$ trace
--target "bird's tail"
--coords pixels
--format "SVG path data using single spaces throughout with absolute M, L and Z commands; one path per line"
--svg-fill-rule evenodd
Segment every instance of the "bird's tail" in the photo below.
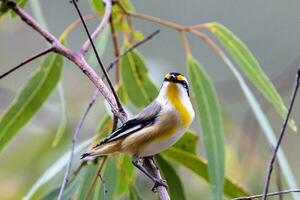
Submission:
M 99 157 L 111 154 L 116 152 L 120 150 L 120 142 L 122 141 L 114 141 L 112 142 L 99 144 L 89 150 L 85 153 L 81 155 L 81 159 L 84 160 L 90 160 L 96 157 Z

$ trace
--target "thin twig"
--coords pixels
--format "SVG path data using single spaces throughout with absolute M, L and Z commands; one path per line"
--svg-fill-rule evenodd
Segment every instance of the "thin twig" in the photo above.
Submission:
M 12 68 L 11 69 L 0 76 L 0 79 L 4 78 L 6 76 L 16 70 L 28 63 L 46 54 L 48 54 L 48 53 L 53 51 L 53 50 L 52 46 L 51 48 L 49 48 L 41 52 L 26 60 L 22 62 L 18 65 Z
M 95 176 L 94 177 L 90 185 L 89 186 L 88 190 L 85 197 L 85 200 L 89 200 L 92 192 L 96 183 L 98 176 L 98 174 L 100 174 L 102 170 L 107 159 L 107 156 L 104 156 L 101 163 L 100 164 Z
M 142 40 L 136 43 L 132 46 L 126 50 L 113 60 L 108 67 L 107 70 L 110 70 L 116 62 L 118 62 L 119 59 L 129 52 L 133 50 L 139 46 L 150 40 L 150 39 L 156 35 L 161 31 L 157 30 Z
M 71 169 L 73 157 L 74 155 L 75 144 L 77 140 L 77 138 L 83 125 L 84 121 L 92 106 L 96 100 L 98 93 L 94 93 L 92 99 L 92 100 L 89 104 L 80 121 L 73 136 L 72 141 L 70 156 L 69 161 L 67 165 L 65 173 L 58 197 L 58 198 L 56 199 L 61 200 L 64 189 L 68 181 L 68 177 Z
M 300 189 L 288 189 L 290 190 L 285 190 L 281 191 L 273 192 L 267 194 L 268 198 L 270 196 L 275 196 L 288 194 L 293 193 L 299 193 L 300 191 Z M 260 194 L 258 195 L 254 195 L 250 196 L 240 197 L 232 199 L 233 200 L 251 200 L 260 198 L 264 196 L 264 194 Z
M 293 89 L 289 106 L 288 111 L 287 113 L 281 129 L 280 135 L 275 148 L 273 154 L 269 163 L 268 168 L 265 185 L 263 196 L 263 200 L 266 200 L 270 182 L 272 170 L 273 170 L 273 165 L 276 159 L 277 152 L 278 150 L 284 135 L 289 118 L 292 111 L 292 110 L 299 86 L 300 76 L 300 67 L 297 72 L 296 77 L 295 83 Z
M 82 15 L 76 2 L 76 0 L 72 0 L 73 3 L 80 18 L 90 42 L 98 62 L 105 76 L 110 88 L 112 92 L 118 107 L 119 112 L 124 112 L 124 111 L 121 104 L 116 92 L 111 81 L 108 76 L 107 71 L 106 71 L 103 63 L 94 44 L 93 39 L 102 31 L 104 27 L 107 23 L 110 16 L 111 10 L 111 0 L 104 0 L 106 7 L 104 16 L 99 26 L 93 34 L 92 37 L 90 34 Z M 83 56 L 85 52 L 84 51 L 86 49 L 85 44 L 84 44 L 80 52 Z M 108 18 L 106 22 L 106 23 L 102 23 L 107 18 Z M 86 45 L 87 47 L 90 45 Z
M 110 16 L 111 16 L 112 6 L 111 0 L 103 0 L 103 1 L 105 4 L 105 11 L 102 19 L 99 25 L 96 29 L 88 39 L 82 46 L 80 50 L 80 53 L 81 51 L 82 55 L 86 55 L 86 54 L 88 50 L 91 45 L 93 46 L 93 42 L 95 39 L 103 30 L 108 23 Z M 76 2 L 74 3 L 74 0 L 72 0 L 74 4 L 77 8 Z M 84 23 L 84 20 L 81 19 L 82 23 Z M 82 19 L 82 16 L 81 17 Z
M 102 189 L 104 196 L 104 200 L 107 200 L 108 198 L 107 199 L 108 195 L 107 197 L 108 191 L 106 185 L 105 179 L 102 177 L 100 173 L 98 175 L 100 179 L 102 187 Z

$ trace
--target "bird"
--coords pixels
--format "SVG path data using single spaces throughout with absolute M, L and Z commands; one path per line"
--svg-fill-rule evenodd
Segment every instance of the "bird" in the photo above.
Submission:
M 132 156 L 132 163 L 154 182 L 154 188 L 158 186 L 167 186 L 166 182 L 162 179 L 158 179 L 146 170 L 141 162 L 145 158 L 150 157 L 153 161 L 153 156 L 167 149 L 177 142 L 183 135 L 185 131 L 193 121 L 195 113 L 190 98 L 189 83 L 183 74 L 175 72 L 170 72 L 165 75 L 164 80 L 158 95 L 151 103 L 130 119 L 114 132 L 98 144 L 89 150 L 81 156 L 81 159 L 89 159 L 87 158 L 106 156 L 119 151 Z

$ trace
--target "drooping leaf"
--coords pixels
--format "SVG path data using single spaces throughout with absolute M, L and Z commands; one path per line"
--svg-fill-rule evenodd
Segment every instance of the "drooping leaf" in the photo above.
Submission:
M 173 147 L 163 152 L 162 155 L 177 162 L 179 164 L 187 168 L 192 171 L 200 177 L 206 180 L 207 181 L 209 181 L 208 168 L 207 162 L 204 160 L 199 156 L 183 150 Z M 230 198 L 233 198 L 241 196 L 246 196 L 250 194 L 245 191 L 245 190 L 236 183 L 230 179 L 226 177 L 225 176 L 224 189 L 224 195 Z
M 126 155 L 119 155 L 119 157 L 117 163 L 117 167 L 120 172 L 120 174 L 118 184 L 117 194 L 120 195 L 124 194 L 126 191 L 127 193 L 130 185 L 131 185 L 135 178 L 135 169 L 133 165 L 130 157 Z
M 123 85 L 121 84 L 116 88 L 118 88 L 117 90 L 118 98 L 119 96 L 121 103 L 122 101 L 122 104 L 126 105 L 128 102 L 128 96 L 125 90 Z
M 144 61 L 141 55 L 136 52 L 137 51 L 127 52 L 127 54 L 121 58 L 121 78 L 122 82 L 130 100 L 135 106 L 139 107 L 143 107 L 145 106 L 154 100 L 158 93 L 158 90 L 148 76 L 148 72 Z
M 91 164 L 83 168 L 79 175 L 82 175 L 82 179 L 83 179 L 82 183 L 78 190 L 78 199 L 85 199 L 86 196 L 89 189 L 90 185 L 92 182 L 97 172 L 97 170 L 98 166 L 95 164 Z M 101 160 L 97 161 L 100 162 L 101 162 Z
M 34 115 L 38 111 L 54 89 L 59 81 L 63 65 L 63 59 L 61 55 L 55 54 L 50 54 L 43 62 L 39 68 L 34 72 L 32 76 L 27 82 L 23 88 L 19 91 L 16 97 L 0 118 L 0 152 L 3 148 L 18 132 Z
M 119 171 L 117 169 L 114 161 L 112 158 L 108 158 L 103 177 L 104 181 L 105 180 L 107 191 L 107 199 L 115 199 L 115 198 L 117 191 L 117 187 L 119 175 Z M 99 197 L 101 198 L 99 199 L 103 199 L 103 195 Z
M 218 23 L 209 23 L 207 26 L 210 31 L 216 36 L 224 47 L 230 54 L 234 60 L 240 67 L 245 74 L 249 79 L 263 95 L 274 107 L 280 115 L 281 117 L 285 117 L 287 110 L 281 97 L 272 83 L 263 71 L 260 65 L 254 56 L 244 43 L 233 33 L 229 29 L 222 25 Z M 290 119 L 289 123 L 289 127 L 296 132 L 297 128 L 294 121 Z
M 221 57 L 232 72 L 236 78 L 254 114 L 264 134 L 271 146 L 275 147 L 277 143 L 277 139 L 272 127 L 265 114 L 261 108 L 258 102 L 258 101 L 251 90 L 248 86 L 243 77 L 236 68 L 230 60 L 225 56 Z M 289 188 L 298 188 L 297 182 L 287 159 L 281 147 L 280 147 L 277 154 L 277 158 L 281 169 L 282 169 L 282 173 L 286 181 Z M 292 195 L 295 200 L 300 199 L 300 195 L 297 193 L 293 193 Z
M 171 199 L 174 200 L 182 200 L 186 199 L 185 196 L 183 187 L 181 181 L 174 168 L 162 157 L 158 155 L 156 155 L 155 158 L 163 175 L 169 185 L 169 190 Z
M 23 198 L 23 200 L 28 200 L 32 198 L 32 197 L 38 189 L 60 172 L 66 165 L 69 160 L 70 155 L 70 151 L 67 151 L 66 153 L 61 156 L 60 157 L 57 161 L 46 170 L 32 186 L 28 192 Z M 77 145 L 74 151 L 74 155 L 78 154 L 80 152 L 90 144 L 94 139 L 95 138 L 91 138 Z
M 182 138 L 177 142 L 173 145 L 173 147 L 184 150 L 185 151 L 195 154 L 196 154 L 196 149 L 198 141 L 198 136 L 196 132 L 189 130 L 187 130 L 184 134 Z
M 129 189 L 129 200 L 142 200 L 143 199 L 140 195 L 137 190 L 134 186 L 135 185 L 131 185 Z
M 52 147 L 56 147 L 61 140 L 63 136 L 66 129 L 67 123 L 66 117 L 63 113 L 63 118 L 61 120 L 61 122 L 60 122 L 57 130 L 53 141 L 52 143 Z
M 70 182 L 66 187 L 63 193 L 62 198 L 63 199 L 67 200 L 72 198 L 73 196 L 77 191 L 77 189 L 83 180 L 79 176 L 77 177 L 71 181 Z M 60 189 L 60 187 L 57 188 L 53 190 L 41 199 L 44 200 L 52 200 L 57 199 Z
M 201 131 L 203 140 L 202 144 L 203 144 L 208 161 L 208 167 L 210 182 L 212 186 L 214 200 L 218 200 L 222 199 L 223 192 L 224 178 L 224 146 L 222 132 L 223 134 L 222 123 L 222 118 L 219 106 L 218 98 L 215 91 L 214 87 L 211 81 L 203 67 L 190 55 L 188 55 L 188 76 L 191 83 L 191 94 L 194 99 L 196 112 L 200 120 L 201 127 Z

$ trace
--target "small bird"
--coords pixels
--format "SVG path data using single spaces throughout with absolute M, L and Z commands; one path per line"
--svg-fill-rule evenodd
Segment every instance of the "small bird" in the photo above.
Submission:
M 164 81 L 159 93 L 155 100 L 134 117 L 129 120 L 109 136 L 86 153 L 82 155 L 81 159 L 85 159 L 91 157 L 103 156 L 118 152 L 122 152 L 132 156 L 132 163 L 146 175 L 155 183 L 154 188 L 161 185 L 163 186 L 167 186 L 164 180 L 156 178 L 145 169 L 140 161 L 147 157 L 153 158 L 153 156 L 169 148 L 179 140 L 183 135 L 185 131 L 190 125 L 194 118 L 194 112 L 189 95 L 189 84 L 186 78 L 182 74 L 173 72 L 165 75 Z

